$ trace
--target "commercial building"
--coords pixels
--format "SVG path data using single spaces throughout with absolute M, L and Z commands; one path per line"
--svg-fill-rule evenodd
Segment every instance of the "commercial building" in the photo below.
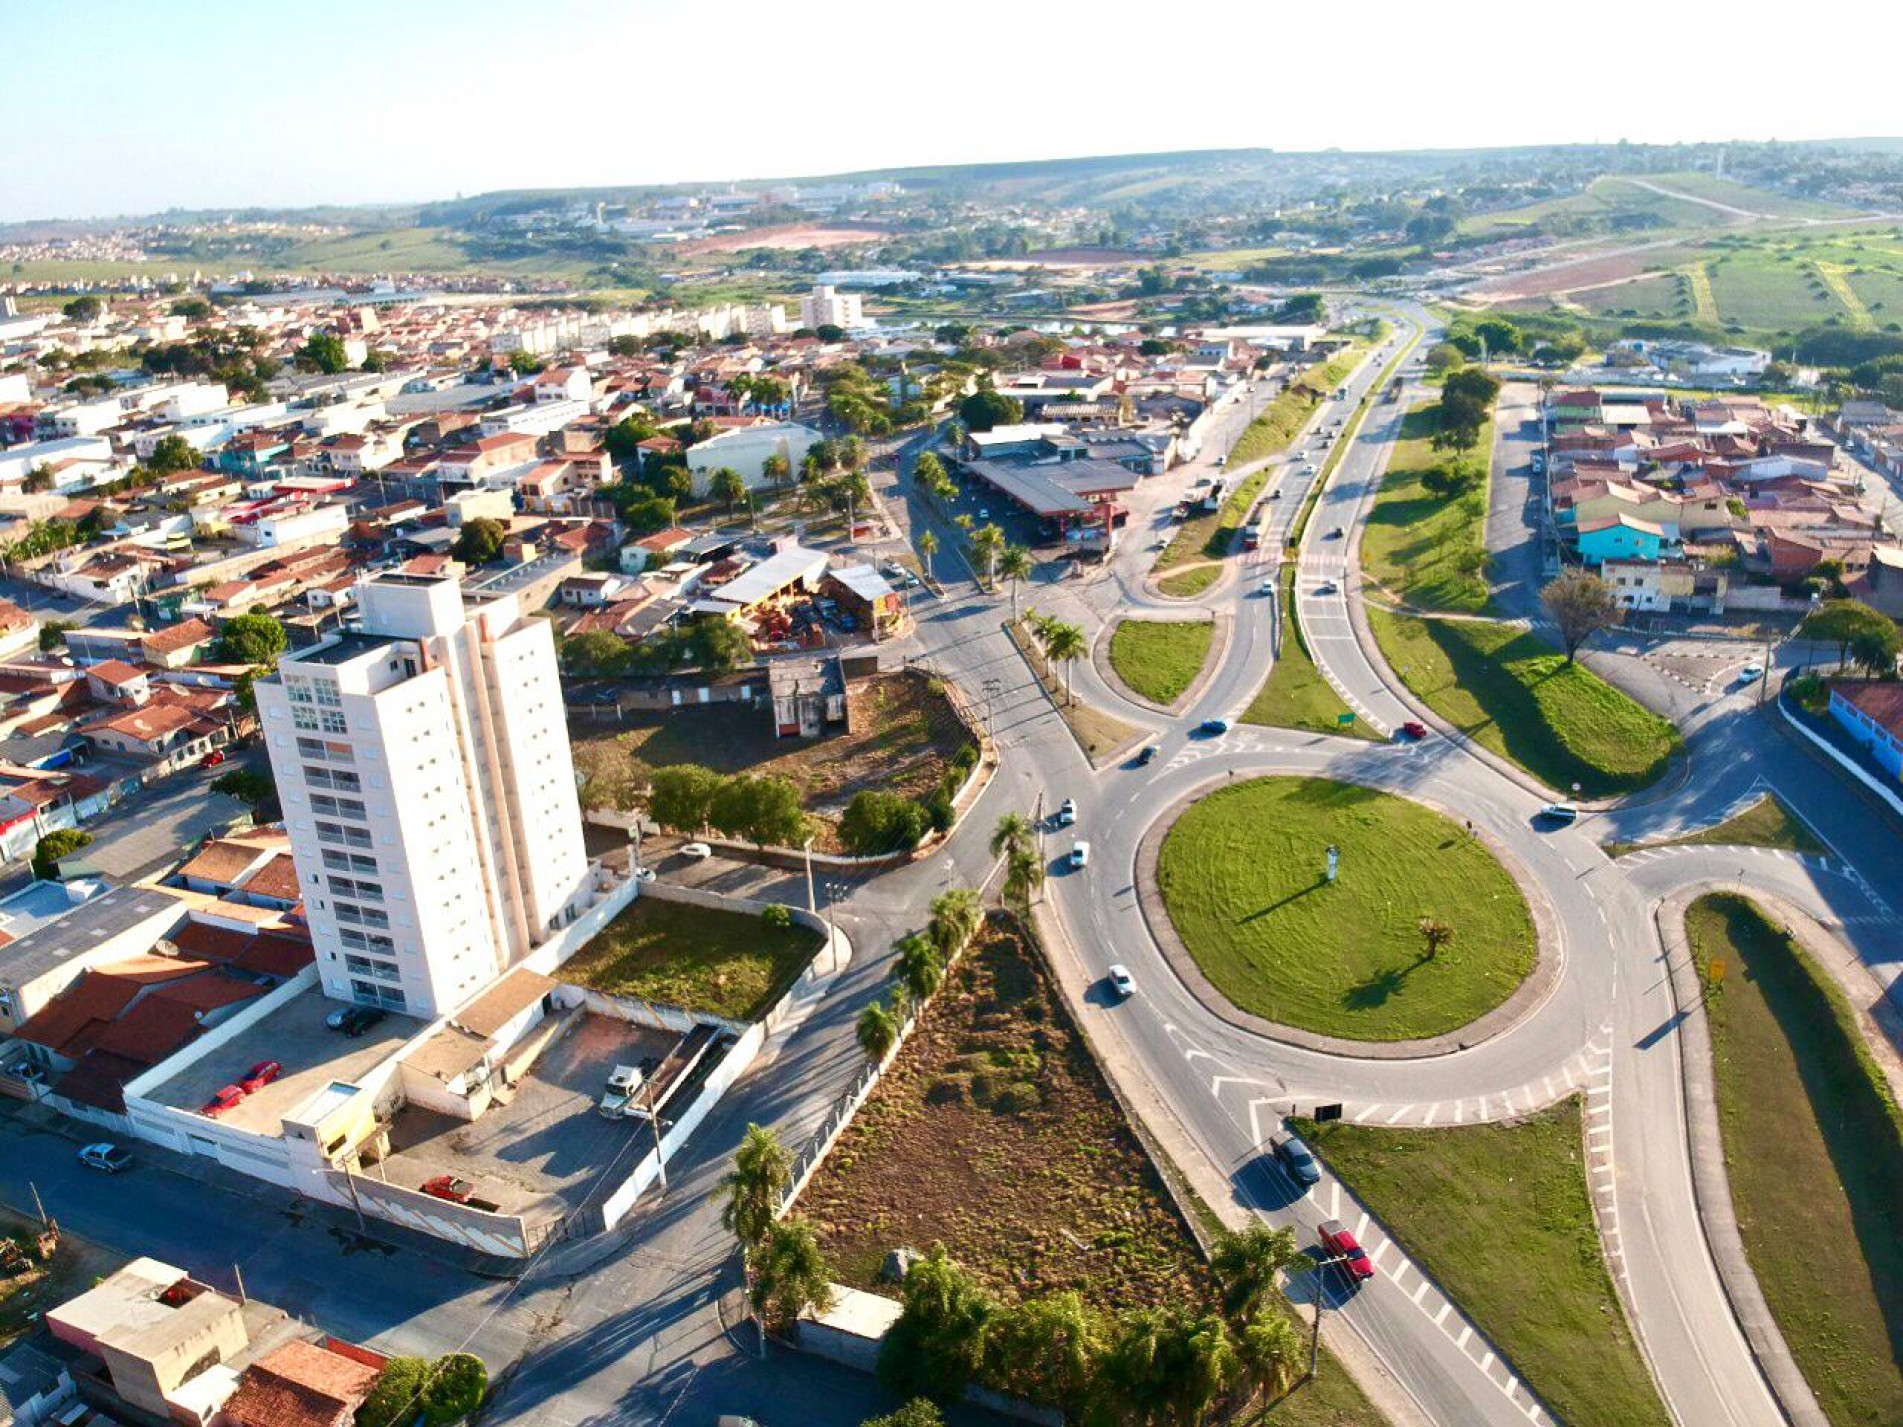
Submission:
M 594 888 L 582 833 L 551 626 L 524 615 L 516 596 L 466 597 L 455 576 L 391 573 L 359 586 L 360 628 L 282 657 L 277 676 L 257 685 L 259 708 L 286 817 L 324 990 L 332 997 L 434 1018 L 464 1001 L 581 914 Z

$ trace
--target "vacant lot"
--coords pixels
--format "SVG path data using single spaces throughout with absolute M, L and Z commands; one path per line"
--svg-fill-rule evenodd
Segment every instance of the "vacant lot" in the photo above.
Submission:
M 1221 788 L 1187 808 L 1165 835 L 1157 876 L 1168 916 L 1204 975 L 1238 1007 L 1281 1024 L 1361 1040 L 1411 1039 L 1456 1030 L 1504 1001 L 1534 967 L 1536 943 L 1530 913 L 1513 879 L 1493 856 L 1451 819 L 1413 802 L 1365 787 L 1322 779 L 1272 776 Z M 1450 925 L 1454 939 L 1431 955 L 1419 928 L 1424 917 Z M 1339 849 L 1339 879 L 1325 882 L 1325 849 Z
M 1693 314 L 1694 302 L 1687 279 L 1682 274 L 1666 273 L 1573 293 L 1571 300 L 1594 316 L 1616 316 L 1662 320 L 1689 320 Z
M 1791 938 L 1745 898 L 1719 893 L 1696 901 L 1686 916 L 1689 938 L 1700 965 L 1721 956 L 1729 968 L 1719 991 L 1707 1000 L 1728 1179 L 1751 1267 L 1797 1363 L 1832 1423 L 1871 1427 L 1903 1421 L 1903 1118 L 1861 1040 L 1854 1014 L 1839 990 Z
M 1573 1427 L 1664 1427 L 1669 1420 L 1633 1339 L 1604 1262 L 1589 1201 L 1578 1103 L 1573 1101 L 1516 1124 L 1428 1130 L 1382 1130 L 1344 1123 L 1311 1128 L 1317 1149 L 1401 1244 L 1500 1348 L 1559 1418 Z
M 1295 617 L 1296 568 L 1288 566 L 1281 571 L 1279 610 L 1281 625 L 1281 647 L 1265 682 L 1241 716 L 1242 722 L 1372 739 L 1378 736 L 1358 720 L 1343 726 L 1341 717 L 1352 712 L 1322 676 L 1307 649 Z
M 1681 742 L 1676 729 L 1579 664 L 1566 665 L 1561 654 L 1535 635 L 1512 626 L 1481 620 L 1421 619 L 1370 606 L 1369 620 L 1385 658 L 1418 697 L 1477 742 L 1516 762 L 1553 789 L 1567 793 L 1576 782 L 1583 796 L 1597 798 L 1635 790 L 1656 781 Z
M 643 894 L 562 968 L 563 978 L 605 992 L 740 1020 L 756 1019 L 789 987 L 822 944 L 818 934 L 801 926 L 773 927 L 757 915 L 706 909 Z
M 1819 272 L 1790 253 L 1776 253 L 1756 248 L 1718 253 L 1705 263 L 1721 321 L 1751 330 L 1793 333 L 1836 317 L 1841 322 L 1848 315 Z
M 799 786 L 808 812 L 834 815 L 862 788 L 878 788 L 911 796 L 927 795 L 937 784 L 952 756 L 971 740 L 940 687 L 922 675 L 911 672 L 879 675 L 848 684 L 851 731 L 812 740 L 776 737 L 768 708 L 744 704 L 711 704 L 662 713 L 631 715 L 625 723 L 574 719 L 570 729 L 576 766 L 586 779 L 584 797 L 589 806 L 635 807 L 653 768 L 691 762 L 722 772 L 783 776 Z
M 1014 1298 L 1073 1288 L 1102 1309 L 1203 1300 L 1211 1290 L 1199 1254 L 1030 948 L 996 922 L 927 1008 L 920 1025 L 800 1201 L 843 1282 L 895 1297 L 896 1286 L 879 1279 L 885 1254 L 898 1247 L 928 1250 L 936 1241 L 1000 1295 Z
M 124 1262 L 124 1258 L 75 1235 L 62 1233 L 58 1249 L 47 1263 L 39 1263 L 33 1244 L 41 1226 L 36 1219 L 0 1208 L 0 1236 L 14 1241 L 26 1251 L 29 1267 L 24 1271 L 0 1278 L 0 1348 L 6 1347 L 38 1325 L 44 1312 L 85 1291 Z
M 1641 843 L 1609 843 L 1605 845 L 1609 855 L 1617 857 L 1640 849 L 1697 845 L 1756 846 L 1785 850 L 1806 854 L 1821 854 L 1830 851 L 1774 795 L 1766 794 L 1745 810 L 1717 825 L 1679 836 Z
M 674 252 L 690 255 L 735 252 L 757 249 L 792 251 L 808 249 L 827 249 L 877 241 L 892 236 L 891 230 L 875 224 L 848 222 L 818 224 L 788 224 L 762 227 L 695 240 L 679 246 Z
M 1215 627 L 1211 619 L 1181 620 L 1124 619 L 1113 631 L 1109 655 L 1113 669 L 1124 684 L 1142 697 L 1160 705 L 1171 706 L 1193 685 L 1207 659 Z
M 1430 403 L 1409 411 L 1361 540 L 1363 570 L 1408 605 L 1429 610 L 1480 613 L 1489 605 L 1485 527 L 1488 496 L 1486 473 L 1494 436 L 1491 419 L 1484 425 L 1474 451 L 1459 457 L 1433 450 L 1432 441 L 1439 425 L 1436 407 Z M 1431 468 L 1457 460 L 1481 468 L 1479 483 L 1455 496 L 1436 495 L 1422 481 Z

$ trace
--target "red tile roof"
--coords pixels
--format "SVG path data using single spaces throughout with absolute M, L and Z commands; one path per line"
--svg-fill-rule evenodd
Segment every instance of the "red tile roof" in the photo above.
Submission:
M 263 1357 L 246 1370 L 221 1412 L 239 1427 L 329 1427 L 354 1411 L 368 1394 L 379 1374 L 376 1368 L 310 1343 L 293 1340 Z

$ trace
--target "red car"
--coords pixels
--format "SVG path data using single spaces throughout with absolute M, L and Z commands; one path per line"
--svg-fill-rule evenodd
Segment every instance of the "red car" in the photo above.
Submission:
M 420 1187 L 424 1193 L 455 1203 L 465 1203 L 471 1196 L 474 1188 L 469 1183 L 455 1176 L 445 1174 L 426 1181 Z
M 1401 725 L 1401 731 L 1409 738 L 1415 740 L 1425 739 L 1428 735 L 1428 730 L 1422 722 L 1415 720 L 1408 720 Z
M 256 1063 L 238 1083 L 239 1087 L 247 1093 L 254 1093 L 278 1078 L 282 1071 L 282 1065 L 274 1060 Z
M 1318 1229 L 1321 1248 L 1349 1278 L 1358 1282 L 1373 1278 L 1375 1273 L 1373 1265 L 1353 1234 L 1338 1221 L 1330 1219 L 1323 1222 Z
M 207 768 L 218 766 L 226 760 L 226 754 L 221 750 L 214 750 L 206 755 L 201 762 L 201 766 Z
M 201 1108 L 200 1113 L 209 1117 L 216 1117 L 232 1109 L 246 1097 L 247 1091 L 239 1085 L 233 1084 L 221 1088 Z

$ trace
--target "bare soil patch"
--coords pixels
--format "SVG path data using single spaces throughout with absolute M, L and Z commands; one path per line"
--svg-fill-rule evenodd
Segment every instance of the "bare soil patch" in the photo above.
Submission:
M 677 251 L 688 255 L 719 252 L 735 252 L 753 249 L 800 250 L 809 248 L 830 249 L 892 237 L 892 230 L 874 224 L 841 221 L 827 224 L 796 224 L 769 226 L 695 240 L 681 245 Z

